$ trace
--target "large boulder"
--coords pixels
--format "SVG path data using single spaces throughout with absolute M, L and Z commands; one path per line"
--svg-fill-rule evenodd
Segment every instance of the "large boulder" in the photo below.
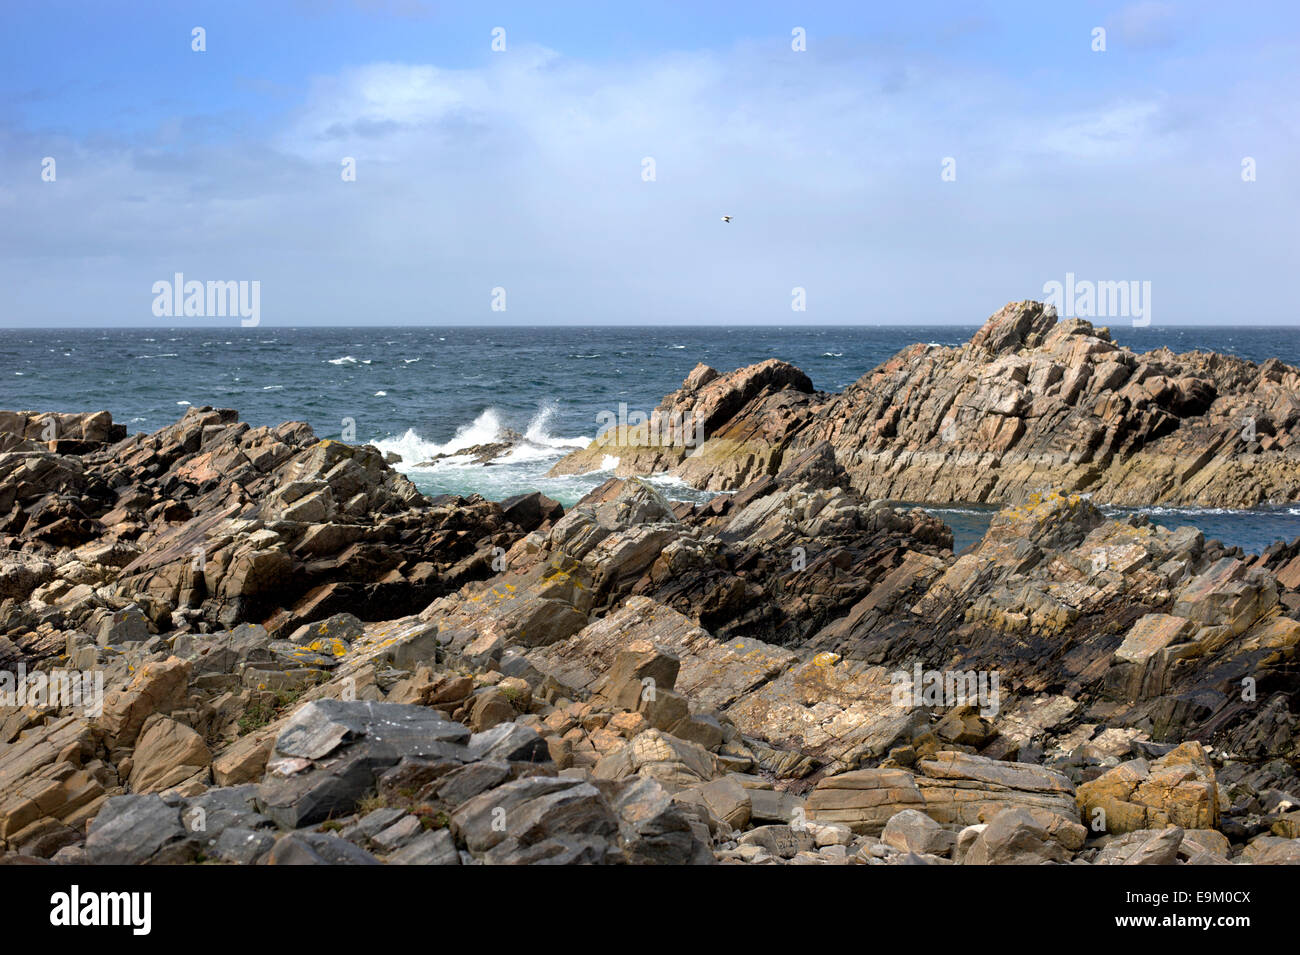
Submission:
M 1101 822 L 1108 833 L 1123 833 L 1172 825 L 1188 829 L 1212 829 L 1217 827 L 1219 818 L 1219 796 L 1214 770 L 1201 743 L 1193 741 L 1179 746 L 1149 764 L 1143 759 L 1131 760 L 1108 771 L 1095 779 L 1080 785 L 1077 795 L 1078 810 L 1092 826 L 1094 820 Z

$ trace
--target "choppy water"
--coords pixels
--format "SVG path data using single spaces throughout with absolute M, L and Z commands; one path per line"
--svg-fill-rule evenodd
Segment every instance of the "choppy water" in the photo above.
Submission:
M 71 411 L 107 409 L 131 430 L 152 431 L 176 419 L 190 404 L 232 407 L 254 425 L 305 419 L 321 437 L 342 437 L 347 418 L 354 422 L 356 439 L 402 455 L 402 467 L 425 493 L 477 492 L 494 499 L 537 488 L 568 504 L 610 475 L 604 472 L 548 480 L 543 474 L 561 455 L 595 437 L 597 414 L 617 411 L 620 401 L 647 414 L 700 361 L 724 371 L 776 356 L 803 368 L 820 390 L 839 391 L 899 350 L 917 341 L 954 345 L 967 341 L 977 326 L 607 328 L 288 328 L 208 325 L 170 329 L 0 330 L 0 408 Z M 1199 349 L 1232 353 L 1261 362 L 1272 357 L 1300 366 L 1300 328 L 1116 327 L 1111 330 L 1118 342 L 1142 351 L 1166 345 L 1178 352 Z M 1239 512 L 1195 511 L 1153 513 L 1153 519 L 1170 524 L 1193 523 L 1210 535 L 1251 550 L 1300 535 L 1300 507 Z M 508 457 L 483 467 L 454 457 L 424 469 L 415 464 L 499 437 L 508 428 L 528 439 Z M 963 543 L 978 538 L 989 517 L 977 509 L 941 509 Z M 661 482 L 671 497 L 694 498 L 705 496 L 679 484 Z
M 1279 506 L 1244 510 L 1209 508 L 1127 508 L 1101 507 L 1107 515 L 1123 520 L 1134 514 L 1146 514 L 1154 523 L 1171 528 L 1192 524 L 1201 530 L 1207 540 L 1215 538 L 1251 553 L 1257 553 L 1278 540 L 1292 541 L 1300 535 L 1300 506 Z M 954 536 L 954 551 L 959 552 L 982 537 L 998 508 L 964 506 L 960 507 L 934 507 L 928 508 L 952 528 Z

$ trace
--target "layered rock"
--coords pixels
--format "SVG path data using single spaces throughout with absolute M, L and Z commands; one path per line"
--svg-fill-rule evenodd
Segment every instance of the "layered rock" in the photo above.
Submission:
M 5 628 L 24 653 L 37 658 L 60 651 L 68 631 L 91 632 L 109 644 L 145 640 L 151 633 L 177 628 L 204 631 L 255 621 L 284 636 L 301 624 L 344 610 L 372 619 L 419 611 L 434 597 L 491 573 L 491 560 L 524 533 L 557 517 L 553 502 L 532 498 L 512 502 L 512 520 L 495 503 L 446 496 L 430 503 L 373 449 L 317 440 L 305 423 L 252 428 L 230 411 L 192 407 L 178 422 L 153 434 L 128 437 L 104 415 L 77 417 L 4 412 L 0 420 L 16 449 L 0 452 L 0 531 L 8 535 L 8 552 L 0 567 L 0 593 L 15 600 L 4 608 Z M 30 436 L 56 429 L 66 437 L 38 447 Z M 125 612 L 137 614 L 133 630 L 112 616 Z
M 675 505 L 638 478 L 610 480 L 566 512 L 538 494 L 502 502 L 420 496 L 371 449 L 318 441 L 301 425 L 251 430 L 226 412 L 197 409 L 158 435 L 126 438 L 85 421 L 76 444 L 50 451 L 23 417 L 0 460 L 0 493 L 9 495 L 0 587 L 0 669 L 72 667 L 103 679 L 99 709 L 47 696 L 0 708 L 0 839 L 6 852 L 67 863 L 383 864 L 1300 864 L 1300 781 L 1294 665 L 1300 637 L 1300 541 L 1250 558 L 1195 531 L 1108 518 L 1079 494 L 1027 493 L 995 516 L 982 540 L 955 556 L 950 530 L 928 513 L 871 500 L 831 418 L 794 419 L 826 401 L 786 366 L 731 378 L 698 368 L 669 409 L 703 409 L 710 429 L 747 450 L 697 458 L 721 482 L 746 481 L 737 494 Z M 1028 361 L 1023 386 L 1055 393 L 1031 368 L 1066 345 L 1124 365 L 1104 337 L 1025 305 L 996 317 L 961 351 L 969 361 Z M 1229 364 L 1214 365 L 1215 403 L 1231 390 Z M 906 432 L 931 392 L 909 383 L 919 404 L 894 424 Z
M 790 459 L 828 441 L 856 489 L 873 498 L 933 503 L 969 502 L 1018 503 L 1037 490 L 1087 493 L 1098 503 L 1146 506 L 1161 504 L 1238 507 L 1300 499 L 1300 451 L 1293 435 L 1300 422 L 1300 372 L 1274 359 L 1261 365 L 1230 356 L 1205 353 L 1174 354 L 1163 348 L 1141 355 L 1112 342 L 1108 331 L 1081 320 L 1059 321 L 1052 307 L 1028 301 L 1009 304 L 989 319 L 967 344 L 955 348 L 918 344 L 904 350 L 838 394 L 814 393 L 788 365 L 776 376 L 772 360 L 725 375 L 700 368 L 656 410 L 659 415 L 692 415 L 706 423 L 704 442 L 697 447 L 666 452 L 645 446 L 636 432 L 615 429 L 556 464 L 553 474 L 594 470 L 606 453 L 619 457 L 619 474 L 671 473 L 700 488 L 731 491 L 777 471 Z

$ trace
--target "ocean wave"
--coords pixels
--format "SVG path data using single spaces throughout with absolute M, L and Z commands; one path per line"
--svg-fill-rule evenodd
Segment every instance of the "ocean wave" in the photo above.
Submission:
M 340 365 L 371 364 L 371 360 L 360 360 L 350 355 L 339 358 L 327 360 L 329 364 Z
M 832 358 L 836 358 L 843 357 L 844 353 L 840 352 L 824 352 L 821 357 Z
M 460 453 L 476 446 L 504 441 L 507 430 L 497 409 L 490 407 L 480 413 L 471 423 L 460 426 L 450 440 L 442 443 L 429 440 L 410 428 L 402 436 L 386 438 L 373 442 L 380 451 L 397 453 L 403 460 L 397 467 L 401 470 L 408 470 L 439 456 L 439 460 L 423 470 L 445 467 L 461 468 L 475 463 L 472 459 Z M 566 437 L 551 433 L 558 407 L 553 401 L 541 405 L 528 424 L 520 441 L 493 461 L 494 466 L 526 465 L 555 460 L 572 450 L 588 446 L 593 439 L 585 436 Z
M 490 443 L 500 439 L 503 429 L 497 410 L 490 407 L 483 411 L 469 424 L 459 427 L 453 437 L 445 443 L 430 441 L 417 433 L 414 428 L 410 428 L 400 437 L 382 439 L 372 443 L 383 453 L 393 452 L 401 456 L 402 461 L 398 469 L 407 469 L 440 455 L 451 455 L 475 446 Z
M 1105 505 L 1098 508 L 1108 516 L 1143 514 L 1159 516 L 1184 516 L 1227 515 L 1256 515 L 1269 512 L 1266 507 L 1241 509 L 1235 508 L 1157 505 L 1136 507 Z
M 521 442 L 497 459 L 494 463 L 507 464 L 517 464 L 558 458 L 570 450 L 586 447 L 593 439 L 586 437 L 564 437 L 553 434 L 551 430 L 558 407 L 555 402 L 544 402 L 527 425 Z

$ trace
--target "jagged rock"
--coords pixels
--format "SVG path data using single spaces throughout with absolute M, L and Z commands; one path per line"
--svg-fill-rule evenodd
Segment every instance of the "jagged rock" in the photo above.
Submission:
M 434 711 L 419 706 L 362 701 L 316 700 L 298 710 L 279 735 L 257 798 L 262 812 L 284 828 L 296 828 L 351 811 L 357 801 L 376 786 L 376 776 L 405 757 L 421 756 L 460 759 L 469 757 L 464 745 L 470 737 L 467 728 L 438 717 Z
M 93 727 L 85 719 L 67 716 L 33 728 L 20 736 L 17 741 L 0 747 L 0 838 L 7 849 L 42 844 L 50 850 L 39 854 L 48 855 L 63 847 L 45 842 L 52 833 L 56 842 L 66 843 L 66 833 L 74 833 L 104 805 L 109 774 L 93 761 L 97 740 Z
M 155 837 L 137 861 L 375 861 L 439 863 L 715 862 L 767 864 L 939 864 L 1001 861 L 1166 862 L 1211 863 L 1295 860 L 1297 729 L 1293 666 L 1300 639 L 1300 540 L 1246 556 L 1190 529 L 1108 517 L 1089 501 L 1128 502 L 1295 498 L 1296 371 L 1213 356 L 1134 355 L 1085 322 L 1061 322 L 1036 303 L 1016 303 L 994 316 L 966 347 L 909 349 L 838 396 L 818 394 L 798 371 L 775 361 L 725 376 L 701 365 L 662 410 L 702 415 L 705 447 L 639 445 L 621 433 L 620 471 L 671 469 L 697 486 L 737 488 L 736 495 L 676 504 L 635 476 L 606 482 L 567 512 L 536 494 L 493 505 L 478 498 L 424 498 L 373 449 L 317 440 L 305 424 L 250 429 L 231 412 L 197 408 L 157 434 L 126 437 L 103 420 L 54 420 L 82 430 L 48 445 L 46 417 L 0 418 L 0 670 L 65 665 L 102 673 L 110 693 L 98 717 L 51 701 L 0 709 L 0 836 L 7 851 L 71 862 L 120 851 L 117 816 L 155 813 Z M 869 497 L 1008 501 L 979 542 L 954 556 L 952 532 L 933 515 Z M 1262 437 L 1244 450 L 1229 423 L 1249 410 Z M 298 829 L 331 816 L 344 820 L 344 840 Z M 125 788 L 138 800 L 166 790 L 166 803 L 106 804 Z M 390 808 L 363 813 L 372 791 Z
M 931 502 L 1018 502 L 1031 492 L 1053 487 L 1088 493 L 1098 502 L 1128 505 L 1176 504 L 1246 507 L 1265 501 L 1294 501 L 1300 494 L 1293 429 L 1300 420 L 1300 372 L 1273 360 L 1263 366 L 1232 357 L 1195 353 L 1177 356 L 1164 349 L 1138 354 L 1114 344 L 1106 331 L 1079 320 L 1059 322 L 1052 307 L 1029 301 L 1007 304 L 964 345 L 952 348 L 918 344 L 905 349 L 836 396 L 817 394 L 790 370 L 765 362 L 669 395 L 656 411 L 659 416 L 695 413 L 707 421 L 704 444 L 691 452 L 645 446 L 638 434 L 614 431 L 560 461 L 552 474 L 592 471 L 606 453 L 620 457 L 619 474 L 667 471 L 698 487 L 734 490 L 827 441 L 855 487 L 870 497 Z M 1240 435 L 1247 418 L 1266 429 L 1254 444 Z M 733 397 L 726 403 L 715 400 L 722 391 Z
M 701 746 L 675 737 L 656 729 L 648 729 L 610 755 L 601 759 L 594 772 L 597 779 L 620 780 L 636 775 L 653 778 L 666 788 L 673 790 L 687 787 L 713 779 L 717 774 L 715 758 Z
M 364 625 L 361 620 L 349 613 L 338 613 L 318 622 L 304 625 L 293 632 L 288 639 L 290 643 L 308 646 L 313 649 L 321 649 L 315 645 L 332 646 L 340 640 L 344 649 L 364 633 Z
M 473 734 L 468 741 L 468 755 L 477 760 L 496 760 L 540 762 L 548 758 L 545 744 L 541 736 L 532 728 L 512 722 L 503 723 L 483 732 Z
M 775 473 L 781 446 L 773 447 L 769 437 L 772 428 L 735 429 L 733 420 L 739 411 L 768 403 L 783 402 L 788 394 L 810 395 L 814 389 L 807 375 L 785 362 L 771 359 L 726 375 L 693 371 L 681 390 L 667 397 L 644 425 L 615 426 L 598 436 L 588 448 L 571 453 L 551 468 L 550 475 L 584 473 L 599 469 L 607 455 L 619 458 L 615 473 L 621 477 L 674 468 L 688 474 L 690 483 L 719 489 L 738 486 L 759 475 Z M 776 405 L 772 413 L 780 415 L 783 409 Z M 696 444 L 700 437 L 707 438 L 703 445 Z M 725 445 L 725 453 L 715 450 Z
M 1214 770 L 1203 748 L 1196 742 L 1187 742 L 1149 764 L 1143 759 L 1131 760 L 1080 786 L 1077 795 L 1079 812 L 1087 819 L 1099 818 L 1096 813 L 1101 810 L 1106 832 L 1121 833 L 1173 825 L 1188 829 L 1211 829 L 1216 827 L 1219 817 L 1219 799 Z
M 1265 500 L 1295 500 L 1300 494 L 1290 430 L 1297 420 L 1296 370 L 1277 362 L 1262 366 L 1226 356 L 1127 351 L 1086 321 L 1058 322 L 1052 307 L 1019 300 L 992 316 L 965 347 L 910 346 L 838 395 L 816 395 L 789 374 L 764 390 L 737 393 L 738 403 L 721 407 L 702 398 L 710 389 L 762 377 L 770 362 L 740 370 L 696 391 L 685 388 L 663 400 L 659 414 L 695 410 L 708 416 L 705 443 L 688 457 L 641 446 L 634 435 L 615 434 L 561 460 L 551 473 L 591 471 L 604 453 L 616 453 L 626 474 L 666 470 L 701 488 L 733 490 L 827 440 L 857 488 L 873 498 L 935 502 L 1007 502 L 1049 486 L 1087 492 L 1100 502 L 1119 504 L 1187 504 L 1247 507 Z M 1238 434 L 1246 417 L 1267 422 L 1268 432 L 1255 448 Z
M 146 720 L 155 713 L 168 714 L 185 703 L 192 666 L 188 661 L 172 656 L 161 662 L 152 661 L 144 665 L 123 690 L 109 692 L 105 699 L 103 712 L 97 721 L 98 726 L 106 736 L 111 747 L 128 747 L 134 744 Z
M 1174 828 L 1133 830 L 1117 837 L 1103 848 L 1094 861 L 1098 865 L 1173 865 L 1177 860 L 1178 851 L 1183 839 L 1183 829 Z
M 139 609 L 133 605 L 103 618 L 98 631 L 98 642 L 101 647 L 148 640 L 150 634 L 147 617 Z
M 272 865 L 375 865 L 382 864 L 372 854 L 332 834 L 312 832 L 292 832 L 278 840 L 267 855 L 265 864 Z
M 724 777 L 696 786 L 688 787 L 674 796 L 678 801 L 695 803 L 703 807 L 714 817 L 733 829 L 742 830 L 750 823 L 752 806 L 749 792 L 731 777 Z
M 251 865 L 266 854 L 276 843 L 274 836 L 268 832 L 238 827 L 231 827 L 222 830 L 211 849 L 212 855 L 219 860 L 234 864 Z
M 232 786 L 251 782 L 261 778 L 274 746 L 276 733 L 269 731 L 253 733 L 238 740 L 212 760 L 212 771 L 215 782 L 221 786 Z
M 618 823 L 609 805 L 599 791 L 589 783 L 554 777 L 534 776 L 513 781 L 479 795 L 460 806 L 451 817 L 452 830 L 476 856 L 505 845 L 493 862 L 524 861 L 518 857 L 536 846 L 565 836 L 582 837 L 605 840 L 617 834 Z
M 1242 852 L 1242 858 L 1255 865 L 1300 865 L 1300 839 L 1284 839 L 1272 836 L 1261 836 L 1252 841 Z
M 444 828 L 426 832 L 407 843 L 387 858 L 388 864 L 403 865 L 461 865 L 460 856 L 449 831 Z
M 200 736 L 191 728 L 166 717 L 153 716 L 144 725 L 133 754 L 130 784 L 133 793 L 161 792 L 202 774 L 205 778 L 211 761 L 211 753 Z
M 669 792 L 655 779 L 643 776 L 629 778 L 622 786 L 612 804 L 620 822 L 620 842 L 630 864 L 679 865 L 693 863 L 713 864 L 714 858 L 706 845 L 698 839 L 687 815 Z
M 193 676 L 209 673 L 229 674 L 238 672 L 243 665 L 265 666 L 271 664 L 275 658 L 269 646 L 271 640 L 264 627 L 256 624 L 242 624 L 232 629 L 208 634 L 182 634 L 173 642 L 173 652 L 178 656 L 191 662 Z
M 560 504 L 540 492 L 533 492 L 505 498 L 500 504 L 504 518 L 520 527 L 524 532 L 532 532 L 546 523 L 556 521 L 564 515 L 564 509 Z
M 101 865 L 125 865 L 138 864 L 149 860 L 166 847 L 184 840 L 187 834 L 182 822 L 179 808 L 167 803 L 157 795 L 130 795 L 109 798 L 90 826 L 85 847 L 88 862 Z
M 699 710 L 722 709 L 793 662 L 795 654 L 752 640 L 718 641 L 685 616 L 646 597 L 630 597 L 619 610 L 595 622 L 567 640 L 527 653 L 528 661 L 541 672 L 580 692 L 603 691 L 616 705 L 634 709 L 642 696 L 644 678 L 654 680 L 656 690 L 677 690 Z

